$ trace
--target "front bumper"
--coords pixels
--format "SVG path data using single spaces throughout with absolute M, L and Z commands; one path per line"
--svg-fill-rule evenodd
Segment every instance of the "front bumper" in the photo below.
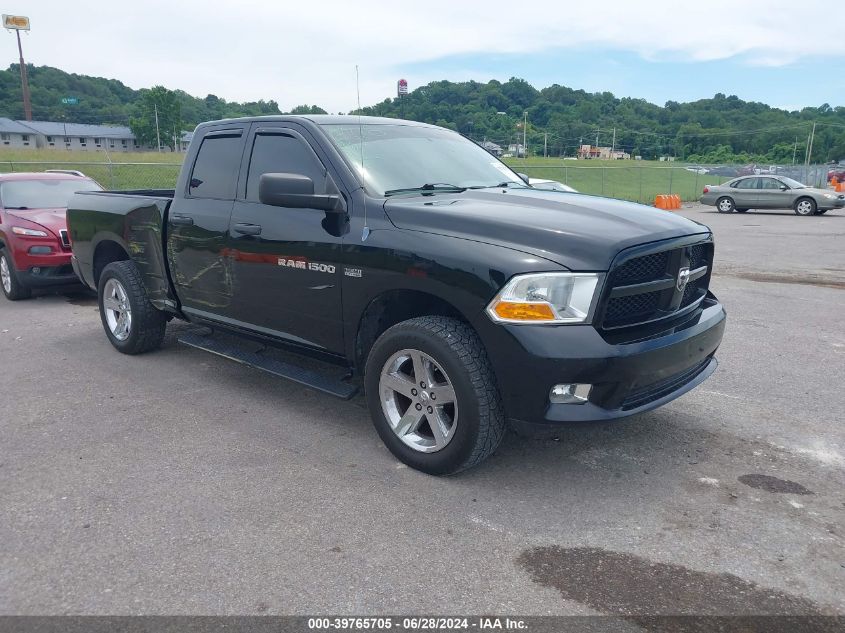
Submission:
M 57 249 L 53 253 L 41 255 L 32 255 L 28 253 L 24 256 L 20 256 L 15 260 L 16 274 L 21 283 L 29 287 L 36 288 L 79 283 L 79 279 L 75 273 L 71 264 L 71 254 Z
M 615 342 L 604 337 L 593 326 L 492 326 L 500 331 L 485 327 L 482 336 L 493 336 L 494 340 L 485 339 L 487 350 L 497 376 L 507 416 L 515 425 L 552 425 L 564 422 L 609 420 L 636 414 L 656 408 L 680 396 L 704 381 L 718 366 L 714 355 L 722 339 L 726 317 L 724 309 L 712 294 L 708 294 L 699 309 L 669 328 L 659 332 L 652 332 L 635 342 Z M 550 388 L 559 383 L 585 383 L 593 385 L 588 401 L 582 404 L 550 404 L 549 397 Z

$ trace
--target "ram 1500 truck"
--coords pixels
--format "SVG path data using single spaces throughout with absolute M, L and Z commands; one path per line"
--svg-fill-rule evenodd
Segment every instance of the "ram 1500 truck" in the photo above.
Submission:
M 715 246 L 709 228 L 671 213 L 623 201 L 573 193 L 539 190 L 474 143 L 453 132 L 434 126 L 401 120 L 347 116 L 279 116 L 215 121 L 198 125 L 175 190 L 75 194 L 68 212 L 74 268 L 84 283 L 98 292 L 102 323 L 112 346 L 129 355 L 153 350 L 161 344 L 167 322 L 174 317 L 211 327 L 212 335 L 183 334 L 181 341 L 349 399 L 361 385 L 375 426 L 388 448 L 405 464 L 431 474 L 450 474 L 480 463 L 497 448 L 508 424 L 519 430 L 547 429 L 564 422 L 610 420 L 655 409 L 697 386 L 713 372 L 726 318 L 723 308 L 708 288 Z M 297 350 L 352 369 L 347 380 L 250 352 L 240 339 Z

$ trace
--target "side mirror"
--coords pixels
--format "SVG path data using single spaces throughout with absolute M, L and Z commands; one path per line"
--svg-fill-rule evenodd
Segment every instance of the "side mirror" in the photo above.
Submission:
M 314 181 L 309 177 L 300 174 L 284 173 L 265 173 L 260 176 L 259 183 L 259 201 L 263 204 L 274 206 L 292 208 L 308 208 L 321 210 L 330 213 L 345 213 L 345 206 L 340 195 L 336 194 L 314 194 Z
M 783 184 L 779 186 L 779 188 L 781 191 L 785 191 L 788 190 L 789 187 L 786 185 Z
M 523 180 L 526 185 L 529 184 L 529 176 L 523 173 L 521 173 L 517 172 L 517 175 Z

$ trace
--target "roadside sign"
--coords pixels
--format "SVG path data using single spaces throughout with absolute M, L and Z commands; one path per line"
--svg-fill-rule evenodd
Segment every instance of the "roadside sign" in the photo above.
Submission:
M 30 31 L 30 21 L 28 17 L 3 14 L 2 19 L 4 28 L 9 29 Z
M 79 101 L 79 99 L 75 97 L 65 97 L 61 99 L 62 104 L 69 105 L 78 105 Z

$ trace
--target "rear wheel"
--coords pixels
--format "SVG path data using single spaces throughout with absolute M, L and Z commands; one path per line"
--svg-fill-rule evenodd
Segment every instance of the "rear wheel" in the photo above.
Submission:
M 815 215 L 817 208 L 816 202 L 810 198 L 801 198 L 795 203 L 794 212 L 799 215 L 806 216 Z
M 143 353 L 157 348 L 161 345 L 165 332 L 167 320 L 166 315 L 154 307 L 149 301 L 139 271 L 132 261 L 119 261 L 107 265 L 101 275 L 98 286 L 98 300 L 101 318 L 106 333 L 113 346 L 120 352 L 131 355 Z
M 30 298 L 32 293 L 31 289 L 23 284 L 19 281 L 14 267 L 5 249 L 0 249 L 0 287 L 7 299 L 13 301 Z
M 493 373 L 478 335 L 467 325 L 452 318 L 429 316 L 411 319 L 391 327 L 375 343 L 367 359 L 365 375 L 366 398 L 375 427 L 387 447 L 399 460 L 416 469 L 434 475 L 452 474 L 479 464 L 496 450 L 504 434 L 505 419 Z
M 735 209 L 735 205 L 733 200 L 729 197 L 722 197 L 717 200 L 716 207 L 719 213 L 732 213 Z

